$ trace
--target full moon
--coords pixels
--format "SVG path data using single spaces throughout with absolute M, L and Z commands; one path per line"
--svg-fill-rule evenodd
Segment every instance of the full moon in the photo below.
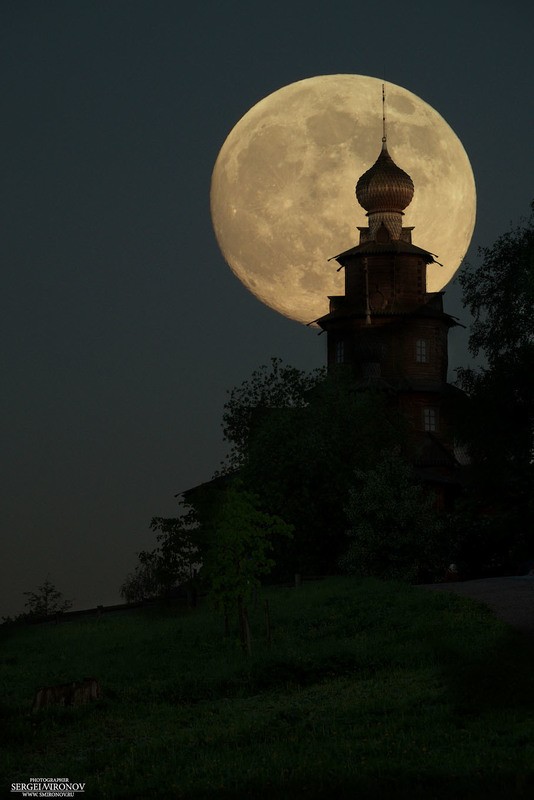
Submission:
M 217 157 L 211 181 L 211 214 L 216 237 L 225 260 L 244 285 L 265 304 L 291 319 L 307 324 L 328 312 L 328 296 L 343 294 L 343 275 L 333 257 L 359 242 L 358 226 L 367 226 L 365 212 L 355 199 L 356 180 L 375 163 L 382 146 L 382 80 L 370 77 L 344 74 L 319 76 L 292 83 L 267 96 L 248 111 L 230 132 Z M 403 226 L 414 226 L 412 242 L 432 253 L 443 266 L 430 264 L 427 275 L 427 290 L 432 292 L 441 290 L 453 276 L 467 250 L 474 228 L 476 208 L 475 182 L 469 160 L 459 138 L 437 111 L 410 91 L 390 83 L 385 83 L 385 107 L 388 151 L 397 165 L 411 176 L 416 190 L 412 201 L 405 211 Z

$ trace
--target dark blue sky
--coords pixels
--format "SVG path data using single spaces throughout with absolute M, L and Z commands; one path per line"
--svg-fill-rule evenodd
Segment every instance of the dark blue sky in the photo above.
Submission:
M 242 115 L 261 98 L 288 83 L 323 73 L 360 73 L 405 86 L 439 111 L 462 140 L 473 166 L 478 194 L 478 219 L 470 255 L 476 261 L 476 246 L 490 243 L 524 213 L 534 195 L 532 161 L 532 9 L 527 0 L 452 2 L 285 2 L 198 2 L 194 8 L 166 1 L 4 1 L 0 8 L 1 109 L 0 256 L 3 277 L 2 346 L 2 534 L 0 615 L 22 610 L 24 590 L 34 589 L 47 575 L 80 607 L 117 601 L 120 582 L 134 566 L 136 550 L 153 545 L 148 523 L 153 515 L 173 515 L 176 492 L 210 478 L 225 453 L 219 424 L 226 391 L 275 354 L 303 369 L 324 363 L 324 338 L 262 306 L 233 276 L 217 249 L 209 217 L 209 184 L 214 161 L 227 134 Z M 466 331 L 451 333 L 450 367 L 466 362 Z M 458 288 L 451 287 L 446 296 L 447 310 L 462 317 Z

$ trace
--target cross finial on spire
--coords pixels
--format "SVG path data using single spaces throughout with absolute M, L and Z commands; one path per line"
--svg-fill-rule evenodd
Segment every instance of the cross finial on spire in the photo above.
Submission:
M 385 149 L 387 140 L 386 132 L 386 128 L 385 105 L 385 86 L 386 85 L 382 84 L 382 95 L 383 117 L 383 135 L 382 137 L 383 149 Z

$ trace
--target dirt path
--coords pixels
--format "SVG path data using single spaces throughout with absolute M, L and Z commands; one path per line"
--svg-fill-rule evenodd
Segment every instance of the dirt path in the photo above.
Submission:
M 496 616 L 519 630 L 534 635 L 534 576 L 523 576 L 519 577 L 500 577 L 453 583 L 429 584 L 420 587 L 435 591 L 448 591 L 474 599 L 489 606 L 494 612 Z

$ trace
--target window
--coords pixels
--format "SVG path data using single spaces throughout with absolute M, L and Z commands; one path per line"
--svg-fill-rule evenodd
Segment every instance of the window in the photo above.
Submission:
M 427 363 L 429 359 L 428 358 L 428 349 L 427 340 L 422 339 L 418 339 L 416 342 L 415 349 L 416 361 L 419 363 Z
M 436 408 L 423 408 L 423 426 L 425 431 L 436 431 L 438 426 L 438 412 Z
M 335 362 L 339 364 L 344 363 L 344 340 L 338 340 L 335 345 Z

